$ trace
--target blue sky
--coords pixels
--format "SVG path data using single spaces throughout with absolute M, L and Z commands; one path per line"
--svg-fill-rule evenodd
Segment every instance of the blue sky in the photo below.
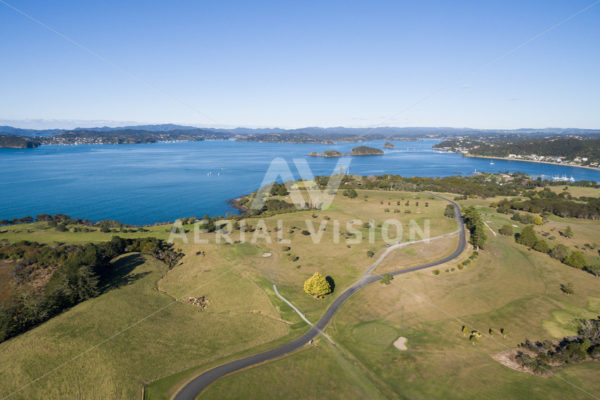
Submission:
M 600 128 L 600 3 L 547 32 L 542 32 L 594 2 L 590 1 L 420 1 L 416 2 L 330 1 L 249 1 L 34 1 L 0 0 L 0 120 L 87 120 L 183 123 L 204 126 L 298 127 L 307 126 L 441 126 L 485 128 L 554 127 Z M 56 33 L 8 7 L 7 3 L 65 36 Z M 540 33 L 539 37 L 509 54 L 505 54 Z

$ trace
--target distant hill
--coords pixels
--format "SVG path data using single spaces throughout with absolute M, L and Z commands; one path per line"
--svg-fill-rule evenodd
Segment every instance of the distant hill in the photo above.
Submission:
M 34 148 L 39 146 L 40 142 L 27 137 L 22 136 L 6 135 L 0 135 L 0 148 Z
M 54 135 L 59 133 L 64 132 L 64 130 L 58 129 L 38 130 L 32 129 L 25 129 L 17 128 L 10 126 L 0 126 L 0 135 L 7 135 L 30 136 L 39 136 Z
M 462 137 L 477 138 L 497 137 L 507 141 L 513 138 L 539 138 L 551 136 L 586 137 L 600 136 L 600 130 L 564 128 L 501 130 L 481 130 L 466 128 L 428 127 L 393 127 L 359 128 L 333 127 L 328 128 L 312 127 L 293 129 L 271 128 L 245 128 L 241 127 L 229 129 L 217 128 L 200 128 L 191 126 L 172 124 L 156 124 L 154 125 L 135 125 L 120 127 L 104 127 L 41 130 L 16 128 L 11 126 L 0 126 L 0 135 L 35 139 L 31 142 L 24 140 L 11 142 L 6 139 L 0 147 L 29 146 L 35 147 L 34 142 L 41 144 L 72 144 L 91 143 L 95 144 L 116 143 L 150 143 L 167 141 L 230 140 L 253 142 L 321 143 L 332 144 L 336 142 L 351 143 L 373 140 L 418 140 L 424 138 L 444 139 L 449 140 Z

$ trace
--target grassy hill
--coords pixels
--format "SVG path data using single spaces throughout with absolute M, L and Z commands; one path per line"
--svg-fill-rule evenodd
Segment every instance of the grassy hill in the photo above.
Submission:
M 386 248 L 381 225 L 387 219 L 396 218 L 405 230 L 401 241 L 408 241 L 411 220 L 422 228 L 429 222 L 430 237 L 455 231 L 455 221 L 442 215 L 447 203 L 424 193 L 392 191 L 358 190 L 356 199 L 338 195 L 329 210 L 296 211 L 264 218 L 266 238 L 250 242 L 258 230 L 246 230 L 246 243 L 239 243 L 240 231 L 232 230 L 233 243 L 216 243 L 215 233 L 200 234 L 207 244 L 175 243 L 186 256 L 172 269 L 151 257 L 131 252 L 113 261 L 116 267 L 107 292 L 80 304 L 25 333 L 0 344 L 0 395 L 19 399 L 118 398 L 140 398 L 144 386 L 147 399 L 169 399 L 184 382 L 210 367 L 273 347 L 302 334 L 309 327 L 273 293 L 273 284 L 312 321 L 318 319 L 335 297 L 362 275 Z M 489 244 L 472 263 L 462 266 L 472 249 L 455 261 L 429 270 L 396 277 L 390 285 L 374 284 L 355 294 L 345 303 L 326 330 L 335 346 L 318 336 L 312 345 L 287 357 L 222 378 L 200 395 L 201 399 L 262 398 L 524 398 L 589 398 L 573 385 L 592 393 L 600 393 L 595 362 L 565 367 L 548 379 L 508 369 L 491 357 L 527 339 L 559 338 L 576 332 L 576 319 L 592 317 L 600 313 L 599 280 L 590 274 L 570 267 L 496 233 L 503 224 L 512 224 L 518 232 L 524 225 L 488 206 L 500 198 L 460 200 L 462 206 L 476 206 L 489 226 Z M 0 240 L 78 243 L 109 240 L 114 233 L 124 237 L 154 236 L 166 239 L 172 226 L 165 225 L 148 228 L 148 232 L 73 232 L 59 232 L 41 222 L 1 227 Z M 598 221 L 567 219 L 552 216 L 535 230 L 550 242 L 580 247 L 589 261 L 596 260 L 598 247 L 584 246 L 600 242 Z M 443 257 L 455 246 L 455 237 L 424 244 L 412 245 L 393 252 L 377 269 L 383 272 Z M 303 281 L 317 271 L 335 278 L 335 293 L 318 301 L 302 292 Z M 460 333 L 462 324 L 485 333 L 475 346 Z M 189 296 L 209 299 L 205 310 L 188 303 Z M 365 240 L 354 242 L 346 224 L 351 222 Z M 396 349 L 392 343 L 400 336 L 407 338 L 407 352 Z M 554 233 L 569 224 L 575 235 L 569 239 Z M 570 296 L 560 291 L 560 283 L 571 282 L 576 292 Z M 487 334 L 489 328 L 508 330 L 507 338 Z M 303 232 L 310 230 L 323 236 L 319 244 Z M 258 228 L 259 217 L 247 218 L 248 227 Z M 333 221 L 338 221 L 341 229 L 337 243 Z M 185 225 L 192 239 L 192 225 Z

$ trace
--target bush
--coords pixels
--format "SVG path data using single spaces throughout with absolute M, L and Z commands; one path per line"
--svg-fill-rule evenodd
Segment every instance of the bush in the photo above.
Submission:
M 584 255 L 579 251 L 573 251 L 564 261 L 564 263 L 572 267 L 578 268 L 579 269 L 583 269 L 586 265 L 586 263 Z
M 60 232 L 64 232 L 68 231 L 68 230 L 65 224 L 63 223 L 61 223 L 56 226 L 56 230 Z
M 570 226 L 567 226 L 566 230 L 563 232 L 562 233 L 564 237 L 571 238 L 573 237 L 573 232 Z
M 502 235 L 506 236 L 510 236 L 514 235 L 512 226 L 505 224 L 499 229 L 499 233 Z
M 343 191 L 343 195 L 350 198 L 355 198 L 357 197 L 357 193 L 356 190 L 352 189 L 353 188 L 348 188 Z
M 570 295 L 570 294 L 574 294 L 574 289 L 572 283 L 568 283 L 566 284 L 560 284 L 560 290 L 564 293 Z
M 594 265 L 586 266 L 584 270 L 598 277 L 600 276 L 600 264 L 595 264 L 597 265 Z
M 523 228 L 520 234 L 517 234 L 516 239 L 517 243 L 519 243 L 528 247 L 533 247 L 538 240 L 537 236 L 532 226 L 528 225 Z
M 439 270 L 435 270 L 431 272 L 435 275 L 439 275 L 440 273 L 440 271 Z
M 550 248 L 546 241 L 542 240 L 539 240 L 534 244 L 533 249 L 539 252 L 545 253 L 549 253 L 550 252 Z
M 567 247 L 561 244 L 557 244 L 550 252 L 550 255 L 554 258 L 562 262 L 566 259 L 569 253 L 569 251 Z
M 387 273 L 382 276 L 381 283 L 388 285 L 389 285 L 394 278 L 392 274 Z
M 375 254 L 372 250 L 368 250 L 367 252 L 367 256 L 370 258 L 372 258 Z

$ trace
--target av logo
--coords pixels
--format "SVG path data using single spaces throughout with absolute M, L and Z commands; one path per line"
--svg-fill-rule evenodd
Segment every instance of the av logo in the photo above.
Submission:
M 272 160 L 266 172 L 261 185 L 261 189 L 257 192 L 251 204 L 250 208 L 255 210 L 260 209 L 264 206 L 265 198 L 269 195 L 272 185 L 280 178 L 285 185 L 296 208 L 303 209 L 310 207 L 326 210 L 331 205 L 339 187 L 343 176 L 348 169 L 350 164 L 350 158 L 340 158 L 329 177 L 327 185 L 324 190 L 320 190 L 318 186 L 314 180 L 314 176 L 310 167 L 305 159 L 293 159 L 294 164 L 302 181 L 295 183 L 296 180 L 286 160 L 280 157 Z M 303 193 L 307 193 L 308 200 L 304 198 Z

